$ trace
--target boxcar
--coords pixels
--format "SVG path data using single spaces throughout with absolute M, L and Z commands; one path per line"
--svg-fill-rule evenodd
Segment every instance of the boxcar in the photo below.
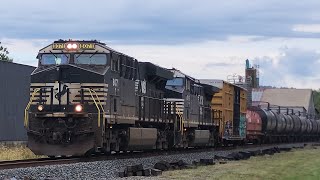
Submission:
M 207 84 L 220 88 L 219 92 L 214 95 L 211 102 L 211 107 L 214 112 L 221 112 L 218 132 L 219 142 L 228 142 L 243 141 L 246 136 L 246 111 L 247 91 L 243 88 L 233 84 L 227 82 L 222 80 L 210 80 L 206 79 L 200 82 Z

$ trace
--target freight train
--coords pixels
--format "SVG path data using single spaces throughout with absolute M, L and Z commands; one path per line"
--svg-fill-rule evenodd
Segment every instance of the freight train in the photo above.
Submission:
M 135 58 L 114 50 L 103 43 L 98 41 L 92 41 L 58 40 L 40 50 L 37 56 L 38 66 L 31 75 L 30 100 L 26 107 L 24 123 L 27 130 L 28 140 L 28 146 L 35 154 L 53 156 L 68 156 L 89 154 L 99 152 L 107 153 L 124 151 L 180 148 L 195 147 L 213 147 L 218 144 L 224 144 L 247 141 L 246 134 L 252 140 L 263 139 L 274 135 L 275 129 L 279 128 L 279 135 L 285 136 L 280 127 L 281 121 L 274 120 L 285 115 L 274 114 L 269 111 L 263 111 L 255 109 L 248 109 L 249 114 L 255 113 L 261 117 L 263 131 L 255 130 L 252 137 L 252 131 L 246 131 L 246 117 L 246 90 L 238 86 L 223 81 L 215 82 L 220 84 L 218 87 L 207 80 L 199 80 L 189 76 L 176 69 L 167 69 L 148 62 L 140 62 Z M 285 132 L 304 134 L 313 131 L 295 130 L 294 119 L 300 118 L 292 115 L 293 130 L 286 126 Z M 303 127 L 309 127 L 316 125 L 307 120 Z M 273 114 L 274 118 L 269 118 L 268 114 Z M 265 115 L 260 112 L 269 113 Z

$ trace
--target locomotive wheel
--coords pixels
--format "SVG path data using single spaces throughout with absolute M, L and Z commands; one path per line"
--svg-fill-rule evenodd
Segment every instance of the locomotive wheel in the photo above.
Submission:
M 86 157 L 91 157 L 95 152 L 94 148 L 93 148 L 89 150 L 83 155 Z

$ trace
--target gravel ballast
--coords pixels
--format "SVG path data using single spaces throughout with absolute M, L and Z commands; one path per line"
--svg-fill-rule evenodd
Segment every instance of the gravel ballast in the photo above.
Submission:
M 152 168 L 154 164 L 162 160 L 164 161 L 171 162 L 181 160 L 185 162 L 190 164 L 194 161 L 198 161 L 203 158 L 214 158 L 215 155 L 221 156 L 225 156 L 235 151 L 248 150 L 255 150 L 273 147 L 275 146 L 268 146 L 259 147 L 251 148 L 238 148 L 233 150 L 219 151 L 201 152 L 180 154 L 168 155 L 162 155 L 151 157 L 139 158 L 125 159 L 111 160 L 91 162 L 86 162 L 71 164 L 57 165 L 37 167 L 21 168 L 16 169 L 0 170 L 0 179 L 8 179 L 12 178 L 19 179 L 23 179 L 27 178 L 34 179 L 113 179 L 118 178 L 117 172 L 123 170 L 126 166 L 130 165 L 143 164 L 144 168 Z M 303 146 L 303 143 L 299 144 L 292 144 L 278 145 L 278 147 L 292 147 Z M 131 178 L 121 178 L 124 179 L 154 179 L 151 177 L 133 177 Z

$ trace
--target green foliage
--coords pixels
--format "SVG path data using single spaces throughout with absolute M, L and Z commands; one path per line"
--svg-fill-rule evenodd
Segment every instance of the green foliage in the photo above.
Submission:
M 319 112 L 320 110 L 320 90 L 316 90 L 318 91 L 313 91 L 313 95 L 315 107 Z
M 14 60 L 10 58 L 8 56 L 9 52 L 7 48 L 6 48 L 1 45 L 1 41 L 0 44 L 0 61 L 6 61 L 11 62 Z
M 226 164 L 218 164 L 210 166 L 200 166 L 195 169 L 188 169 L 173 171 L 168 171 L 164 172 L 160 179 L 192 180 L 197 179 L 212 179 L 235 180 L 264 180 L 268 179 L 273 180 L 293 180 L 291 179 L 300 180 L 320 180 L 320 159 L 319 157 L 320 149 L 312 149 L 315 147 L 307 147 L 304 149 L 291 151 L 289 152 L 277 153 L 272 156 L 268 155 L 251 157 L 249 160 L 235 161 L 231 161 Z

